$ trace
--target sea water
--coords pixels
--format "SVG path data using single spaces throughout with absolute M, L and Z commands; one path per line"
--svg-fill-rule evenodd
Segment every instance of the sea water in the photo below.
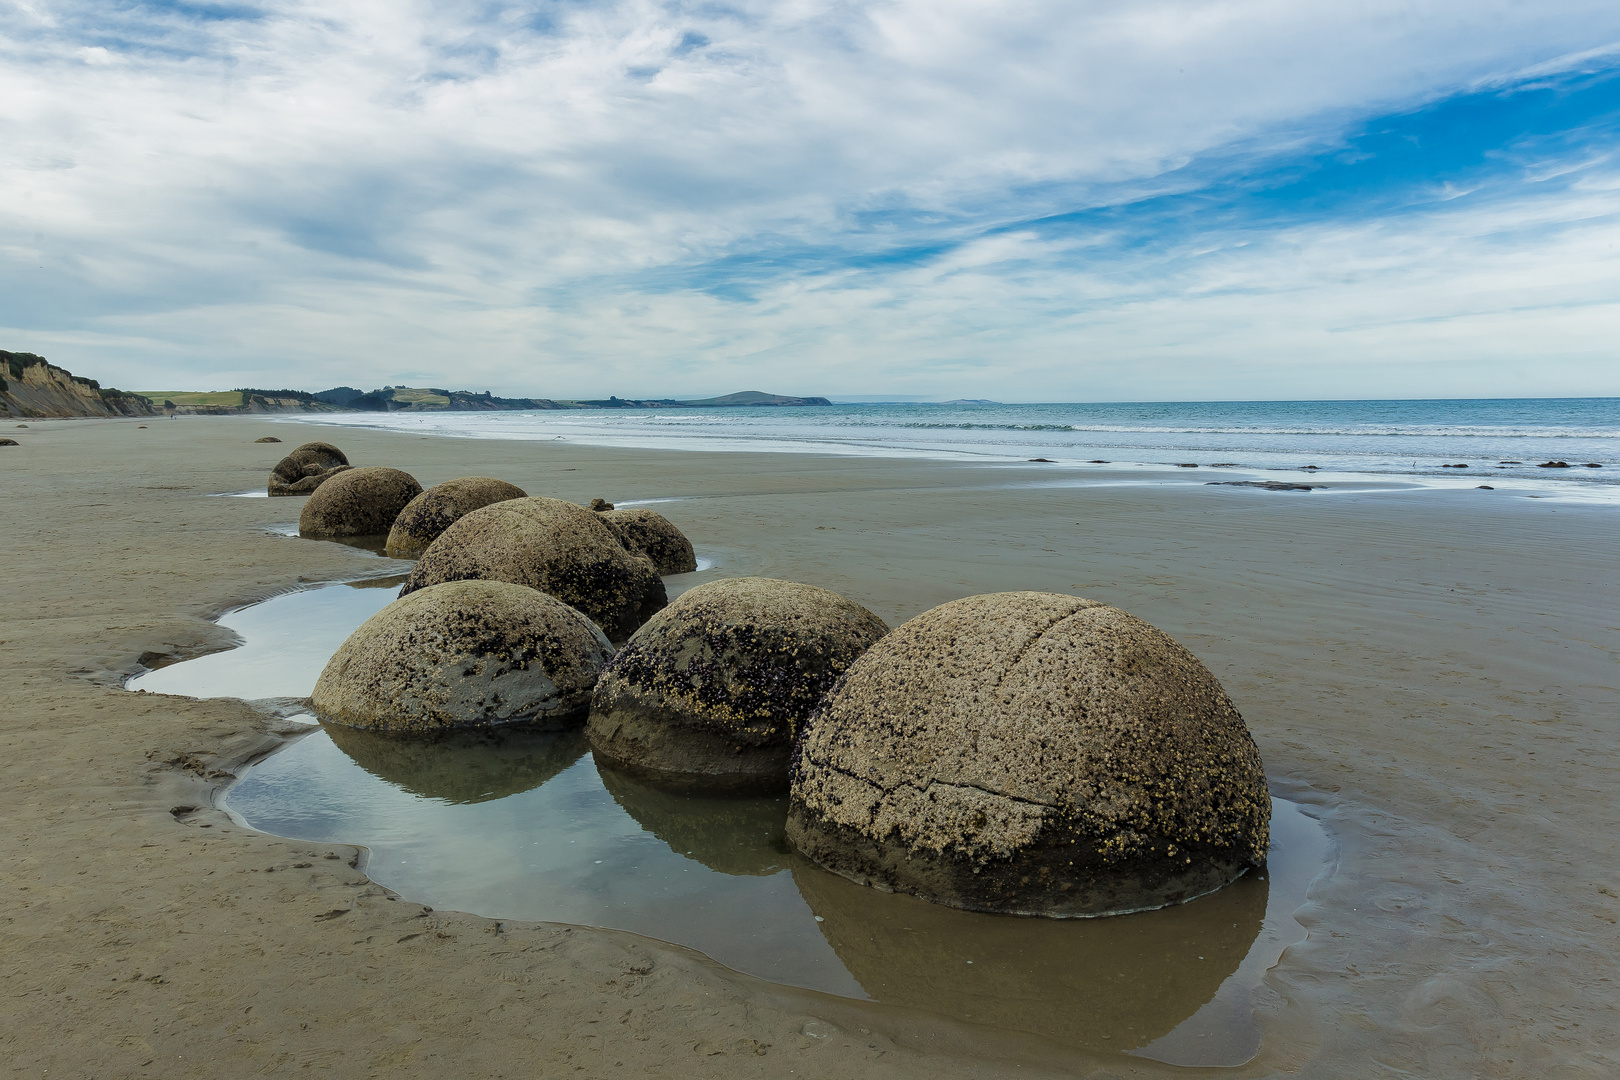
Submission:
M 657 449 L 807 452 L 994 462 L 1042 458 L 1078 466 L 1097 460 L 1162 469 L 1192 464 L 1291 474 L 1314 465 L 1325 475 L 1396 478 L 1458 486 L 1498 483 L 1590 497 L 1620 499 L 1620 398 L 1377 401 L 1043 404 L 969 404 L 861 403 L 814 407 L 611 409 L 504 412 L 352 413 L 323 418 L 322 422 L 476 438 L 571 441 L 583 444 Z M 1571 468 L 1541 468 L 1559 460 Z

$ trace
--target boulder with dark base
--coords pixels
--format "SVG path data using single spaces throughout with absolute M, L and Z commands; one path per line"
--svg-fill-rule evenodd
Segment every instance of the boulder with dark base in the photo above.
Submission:
M 696 571 L 695 553 L 691 542 L 667 519 L 653 511 L 641 508 L 609 509 L 599 512 L 600 519 L 606 523 L 627 550 L 646 556 L 663 576 Z
M 810 859 L 853 880 L 970 910 L 1054 916 L 1109 914 L 1163 906 L 1211 892 L 1264 862 L 1269 840 L 1270 803 L 1259 754 L 1239 714 L 1209 670 L 1174 640 L 1141 620 L 1093 600 L 1025 591 L 971 597 L 934 608 L 898 628 L 856 661 L 806 726 L 795 749 L 788 837 Z
M 271 436 L 265 436 L 255 440 L 255 443 L 263 444 L 280 443 L 283 441 L 277 437 Z
M 389 532 L 397 516 L 422 490 L 420 484 L 406 472 L 386 467 L 351 468 L 329 478 L 312 494 L 302 509 L 299 522 L 300 537 L 333 538 L 382 535 Z
M 501 501 L 526 497 L 526 492 L 512 484 L 486 477 L 463 477 L 439 484 L 421 493 L 400 512 L 389 533 L 386 546 L 387 555 L 398 558 L 416 558 L 447 528 L 467 513 Z
M 548 593 L 585 613 L 614 640 L 623 641 L 667 602 L 663 583 L 649 560 L 627 552 L 597 514 L 564 500 L 532 497 L 502 501 L 468 513 L 444 531 L 422 555 L 400 595 L 443 581 L 475 579 L 512 582 Z
M 611 644 L 586 617 L 554 598 L 522 586 L 493 581 L 457 581 L 436 585 L 394 602 L 366 622 L 338 649 L 320 676 L 311 698 L 315 712 L 325 722 L 380 731 L 430 733 L 513 724 L 564 726 L 582 721 L 600 670 L 612 654 Z
M 705 584 L 690 591 L 648 621 L 615 657 L 596 688 L 587 731 L 595 751 L 623 768 L 665 780 L 709 786 L 785 789 L 792 742 L 803 722 L 846 668 L 888 631 L 886 625 L 864 607 L 833 592 L 813 586 L 763 578 L 734 578 Z
M 288 496 L 309 494 L 315 490 L 327 479 L 349 468 L 349 461 L 341 450 L 323 442 L 309 442 L 298 447 L 279 462 L 272 470 L 268 488 L 270 496 Z
M 21 444 L 17 440 L 9 438 L 0 438 L 0 446 L 17 446 Z

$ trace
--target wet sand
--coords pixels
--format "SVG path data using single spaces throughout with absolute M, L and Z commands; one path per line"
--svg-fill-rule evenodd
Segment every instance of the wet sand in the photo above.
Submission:
M 1168 1076 L 1185 1070 L 998 1033 L 915 1010 L 856 1003 L 740 977 L 696 954 L 626 934 L 473 918 L 394 899 L 355 870 L 356 849 L 285 842 L 236 827 L 210 801 L 235 768 L 276 745 L 274 722 L 236 702 L 126 693 L 119 685 L 141 663 L 228 645 L 208 616 L 295 585 L 398 569 L 361 549 L 276 535 L 302 500 L 206 498 L 207 493 L 260 488 L 279 454 L 306 438 L 336 441 L 356 463 L 403 467 L 425 484 L 480 473 L 575 501 L 681 498 L 660 506 L 724 572 L 791 577 L 844 592 L 893 622 L 965 593 L 1024 588 L 1071 592 L 1116 604 L 1176 635 L 1221 678 L 1253 729 L 1275 790 L 1321 814 L 1337 842 L 1337 863 L 1299 915 L 1311 931 L 1266 978 L 1259 1055 L 1231 1075 L 1610 1076 L 1620 1069 L 1617 969 L 1620 809 L 1616 511 L 1485 491 L 1298 494 L 1206 486 L 1026 486 L 1066 475 L 1050 466 L 981 466 L 787 455 L 651 453 L 528 443 L 441 439 L 237 418 L 39 423 L 0 459 L 5 570 L 0 618 L 0 867 L 7 900 L 0 929 L 0 1054 L 17 1076 L 249 1075 L 307 1068 L 336 1075 L 983 1076 Z

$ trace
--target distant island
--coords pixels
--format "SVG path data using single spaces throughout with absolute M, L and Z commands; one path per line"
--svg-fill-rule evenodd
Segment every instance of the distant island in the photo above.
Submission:
M 998 405 L 1003 403 L 988 399 L 954 399 L 935 403 L 943 405 Z

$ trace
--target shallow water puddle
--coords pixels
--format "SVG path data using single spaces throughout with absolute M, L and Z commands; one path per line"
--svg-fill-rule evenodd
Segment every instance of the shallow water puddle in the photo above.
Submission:
M 1237 1065 L 1253 1055 L 1261 1037 L 1251 1009 L 1265 971 L 1306 932 L 1293 918 L 1310 882 L 1327 867 L 1328 842 L 1321 826 L 1293 803 L 1275 799 L 1269 867 L 1209 896 L 1172 908 L 1107 919 L 1051 920 L 966 913 L 854 885 L 799 858 L 784 843 L 787 797 L 708 796 L 673 792 L 597 764 L 580 732 L 469 734 L 437 741 L 400 739 L 334 726 L 313 730 L 245 773 L 224 800 L 229 813 L 261 831 L 313 842 L 364 845 L 370 878 L 414 901 L 494 918 L 563 922 L 627 930 L 694 948 L 733 968 L 777 982 L 940 1012 L 970 1022 L 1035 1034 L 1074 1046 L 1127 1051 L 1186 1065 Z M 279 698 L 307 696 L 326 660 L 354 628 L 393 599 L 398 577 L 291 593 L 229 614 L 220 621 L 245 639 L 241 647 L 144 674 L 130 688 L 195 696 Z

